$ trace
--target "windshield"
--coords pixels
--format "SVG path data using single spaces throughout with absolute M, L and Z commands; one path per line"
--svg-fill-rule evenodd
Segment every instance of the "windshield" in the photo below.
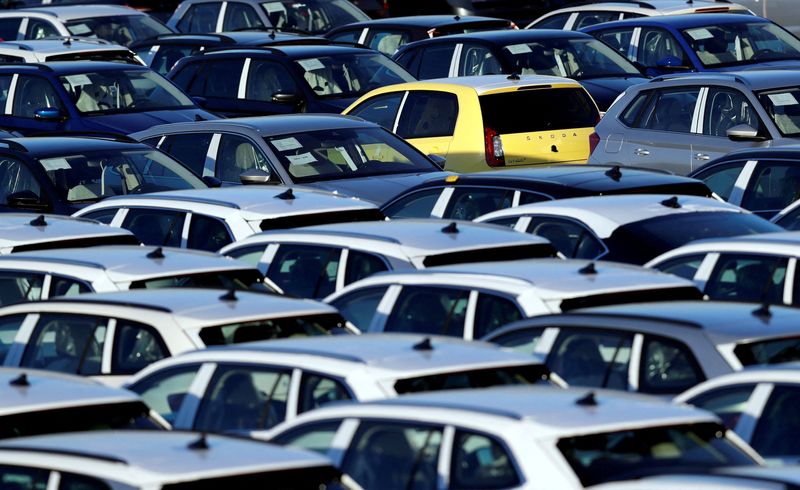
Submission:
M 257 270 L 249 269 L 241 269 L 239 270 L 225 270 L 209 272 L 201 272 L 190 274 L 173 275 L 166 277 L 151 278 L 132 282 L 129 289 L 156 289 L 177 287 L 182 288 L 194 288 L 236 290 L 255 290 L 259 292 L 268 292 L 263 284 L 263 276 Z
M 767 61 L 800 59 L 800 41 L 784 29 L 773 23 L 755 23 L 725 24 L 718 26 L 711 26 L 683 29 L 682 34 L 703 65 L 707 67 L 734 66 Z
M 364 53 L 350 53 L 295 60 L 303 71 L 304 78 L 310 88 L 321 98 L 356 98 L 371 90 L 389 85 L 416 81 L 404 69 L 384 55 L 366 52 Z
M 601 77 L 634 76 L 641 76 L 639 70 L 630 62 L 607 45 L 595 39 L 543 39 L 534 42 L 509 45 L 504 47 L 504 51 L 511 57 L 514 71 L 520 74 L 552 75 L 578 79 L 584 79 Z
M 261 4 L 272 25 L 280 30 L 314 34 L 322 34 L 335 27 L 355 22 L 366 21 L 370 19 L 362 12 L 347 0 L 329 0 L 325 1 L 311 0 L 300 1 L 294 0 L 286 1 L 269 1 Z
M 265 138 L 280 162 L 296 182 L 310 182 L 325 180 L 363 177 L 396 173 L 423 172 L 437 170 L 433 164 L 406 142 L 382 128 L 353 128 L 351 129 L 334 129 L 313 131 L 291 135 L 284 135 Z
M 797 88 L 789 88 L 760 93 L 758 97 L 765 110 L 783 136 L 800 136 L 800 87 Z
M 147 15 L 121 15 L 117 16 L 105 16 L 73 20 L 65 23 L 67 29 L 72 35 L 85 37 L 100 38 L 124 46 L 128 46 L 134 42 L 163 34 L 171 34 L 171 30 L 161 23 Z
M 283 338 L 328 335 L 335 330 L 344 333 L 345 321 L 339 314 L 319 314 L 317 315 L 297 316 L 285 318 L 278 318 L 257 320 L 204 328 L 200 331 L 200 336 L 206 346 L 234 344 L 238 343 Z
M 764 341 L 740 344 L 733 350 L 743 366 L 777 364 L 791 362 L 800 361 L 800 337 L 790 337 L 788 338 L 772 339 Z
M 157 150 L 131 150 L 107 149 L 100 151 L 94 151 L 71 155 L 43 158 L 39 162 L 61 197 L 70 202 L 95 202 L 107 197 L 117 195 L 146 193 L 159 191 L 207 188 L 202 180 L 171 157 Z
M 544 364 L 531 364 L 520 366 L 494 367 L 493 368 L 437 374 L 400 380 L 395 383 L 395 390 L 398 395 L 412 393 L 447 390 L 451 389 L 484 388 L 496 386 L 549 383 L 550 375 L 549 369 Z
M 744 452 L 725 437 L 725 429 L 717 423 L 701 423 L 637 429 L 579 436 L 561 439 L 557 445 L 585 487 L 607 482 L 634 479 L 644 476 L 702 470 L 719 467 L 756 464 Z
M 99 115 L 146 111 L 188 108 L 194 108 L 194 102 L 176 87 L 159 75 L 149 70 L 130 70 L 120 69 L 61 76 L 59 79 L 78 111 L 88 115 Z

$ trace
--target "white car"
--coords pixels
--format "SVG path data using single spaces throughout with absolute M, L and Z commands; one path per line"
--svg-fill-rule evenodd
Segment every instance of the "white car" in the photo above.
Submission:
M 174 287 L 196 287 L 268 290 L 275 289 L 264 283 L 260 273 L 256 269 L 239 262 L 206 252 L 155 247 L 115 245 L 111 246 L 46 250 L 42 251 L 20 252 L 0 257 L 0 306 L 26 301 L 33 301 L 60 296 L 69 296 L 91 292 L 103 292 Z
M 553 490 L 581 489 L 606 482 L 635 478 L 642 472 L 655 474 L 738 465 L 755 465 L 761 458 L 733 433 L 727 433 L 713 414 L 689 407 L 677 406 L 648 397 L 571 389 L 561 390 L 545 387 L 502 387 L 415 394 L 378 402 L 333 406 L 309 412 L 263 436 L 274 442 L 316 450 L 328 456 L 333 463 L 365 489 L 442 488 L 509 488 Z
M 131 49 L 98 39 L 75 37 L 58 37 L 45 39 L 21 41 L 6 41 L 0 42 L 0 60 L 4 63 L 39 63 L 61 61 L 107 61 L 138 65 L 146 65 Z
M 694 240 L 783 231 L 779 227 L 737 206 L 709 198 L 694 196 L 669 196 L 649 194 L 598 196 L 545 201 L 492 212 L 479 217 L 474 221 L 513 227 L 517 231 L 536 234 L 545 237 L 567 258 L 597 259 L 642 264 L 663 253 Z
M 130 230 L 146 245 L 157 245 L 216 251 L 228 244 L 264 230 L 339 222 L 380 220 L 384 217 L 375 204 L 323 191 L 276 186 L 236 186 L 212 189 L 171 191 L 137 195 L 115 196 L 81 209 L 73 216 L 89 218 Z
M 654 296 L 665 300 L 700 299 L 701 295 L 691 282 L 668 274 L 654 274 L 644 268 L 608 262 L 593 263 L 579 260 L 539 259 L 535 260 L 473 263 L 411 271 L 380 274 L 361 280 L 324 299 L 336 307 L 346 319 L 363 332 L 405 332 L 437 334 L 478 339 L 509 323 L 525 318 L 570 310 L 581 307 L 637 302 Z
M 304 489 L 337 488 L 340 473 L 324 457 L 304 451 L 291 450 L 244 439 L 187 432 L 149 431 L 98 431 L 19 438 L 0 443 L 0 484 L 5 488 L 43 489 L 126 490 L 298 488 Z
M 525 29 L 553 29 L 576 30 L 600 23 L 632 18 L 663 15 L 674 15 L 698 13 L 733 13 L 754 15 L 751 11 L 742 5 L 720 0 L 694 0 L 690 2 L 683 0 L 648 0 L 632 2 L 600 2 L 570 7 L 554 10 L 540 17 L 529 24 Z
M 522 235 L 499 227 L 430 219 L 416 219 L 376 222 L 342 223 L 259 233 L 221 249 L 220 253 L 256 266 L 285 293 L 303 297 L 322 298 L 360 279 L 382 271 L 419 269 L 439 265 L 481 261 L 493 261 L 553 257 L 556 253 L 552 246 L 543 238 Z
M 688 488 L 695 490 L 795 490 L 800 484 L 800 470 L 796 467 L 768 467 L 748 466 L 736 468 L 723 468 L 710 472 L 703 472 L 696 474 L 678 474 L 647 477 L 635 480 L 598 485 L 594 490 L 676 490 Z
M 110 227 L 91 220 L 79 219 L 56 215 L 35 215 L 27 213 L 1 213 L 0 218 L 0 255 L 39 250 L 67 248 L 80 248 L 105 245 L 138 245 L 139 241 L 128 231 Z
M 734 430 L 761 455 L 769 460 L 776 460 L 795 465 L 800 459 L 800 415 L 797 410 L 800 399 L 800 366 L 796 362 L 782 365 L 752 367 L 741 371 L 713 378 L 690 389 L 675 398 L 676 403 L 686 403 L 714 412 L 723 419 L 727 427 Z
M 665 253 L 648 262 L 645 266 L 693 280 L 708 298 L 719 300 L 766 302 L 775 304 L 800 305 L 800 289 L 795 286 L 800 277 L 797 264 L 800 253 L 800 232 L 783 232 L 704 240 L 693 242 Z
M 157 414 L 151 411 L 138 396 L 126 390 L 104 386 L 92 380 L 64 374 L 26 369 L 0 368 L 0 439 L 53 433 L 81 431 L 104 428 L 113 429 L 156 429 L 167 428 L 168 424 Z
M 145 369 L 131 380 L 127 388 L 141 395 L 147 404 L 176 428 L 217 432 L 267 429 L 303 413 L 334 402 L 379 400 L 409 393 L 459 388 L 541 383 L 550 379 L 549 372 L 539 360 L 489 345 L 439 337 L 425 337 L 417 335 L 360 335 L 278 340 L 195 351 L 158 362 Z M 553 384 L 565 385 L 556 377 Z
M 91 294 L 9 306 L 0 310 L 0 360 L 4 359 L 4 365 L 35 368 L 96 377 L 107 384 L 121 384 L 127 377 L 154 362 L 169 356 L 211 345 L 220 345 L 293 336 L 322 335 L 344 328 L 345 322 L 334 308 L 322 303 L 270 294 L 184 288 Z

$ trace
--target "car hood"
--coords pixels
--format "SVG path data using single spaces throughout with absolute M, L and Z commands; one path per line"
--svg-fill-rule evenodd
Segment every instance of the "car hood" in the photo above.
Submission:
M 156 125 L 171 123 L 195 121 L 198 115 L 205 120 L 219 119 L 218 117 L 201 109 L 182 109 L 178 110 L 168 110 L 115 114 L 86 117 L 81 120 L 84 129 L 96 131 L 104 131 L 128 134 L 148 129 Z
M 442 178 L 453 173 L 444 171 L 425 172 L 376 176 L 309 183 L 305 186 L 355 197 L 381 205 L 396 195 L 411 187 L 433 178 Z
M 628 77 L 615 77 L 593 78 L 582 80 L 578 80 L 590 94 L 597 104 L 600 111 L 606 111 L 613 101 L 624 91 L 629 87 L 649 80 L 642 76 L 630 76 Z

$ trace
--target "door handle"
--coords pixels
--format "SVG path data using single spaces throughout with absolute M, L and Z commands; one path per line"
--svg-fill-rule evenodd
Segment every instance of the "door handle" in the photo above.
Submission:
M 638 148 L 634 151 L 634 155 L 639 156 L 649 156 L 650 154 L 649 150 L 647 150 L 642 148 Z
M 700 153 L 696 153 L 694 157 L 697 161 L 698 160 L 706 161 L 711 159 L 711 157 L 707 154 Z

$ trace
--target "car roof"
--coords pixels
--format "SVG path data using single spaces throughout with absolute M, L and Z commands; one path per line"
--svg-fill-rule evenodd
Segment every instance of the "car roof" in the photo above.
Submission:
M 163 34 L 138 41 L 130 46 L 135 47 L 149 45 L 173 44 L 224 45 L 233 44 L 250 45 L 257 45 L 290 40 L 296 40 L 300 41 L 311 40 L 320 42 L 326 40 L 323 38 L 303 35 L 296 33 L 276 31 L 226 31 L 214 33 L 177 33 Z
M 52 39 L 22 40 L 16 41 L 4 41 L 0 42 L 0 49 L 11 51 L 15 50 L 33 52 L 44 54 L 62 54 L 74 52 L 117 51 L 129 51 L 128 48 L 98 39 L 88 38 L 54 38 Z
M 787 232 L 764 233 L 731 237 L 702 239 L 691 242 L 686 246 L 700 245 L 723 244 L 737 246 L 751 246 L 755 250 L 766 245 L 774 245 L 786 247 L 785 252 L 789 254 L 800 252 L 800 231 L 785 231 Z
M 449 35 L 445 38 L 451 41 L 481 40 L 495 44 L 507 45 L 505 44 L 522 43 L 550 39 L 594 39 L 590 35 L 577 31 L 568 31 L 557 29 L 527 29 L 515 30 L 511 30 L 502 30 L 482 31 L 460 34 Z M 425 40 L 416 42 L 420 45 L 431 41 Z
M 308 57 L 333 56 L 344 54 L 365 54 L 379 56 L 384 56 L 378 52 L 361 45 L 323 44 L 315 44 L 282 45 L 266 47 L 268 48 L 241 46 L 231 46 L 223 50 L 215 50 L 196 55 L 193 57 L 226 56 L 232 54 L 238 54 L 250 56 L 262 54 L 260 55 L 278 54 L 293 59 L 300 59 Z
M 57 18 L 62 21 L 69 21 L 81 19 L 112 16 L 127 15 L 147 15 L 129 7 L 118 5 L 112 5 L 94 4 L 92 5 L 74 5 L 54 6 L 32 7 L 15 10 L 17 12 L 34 12 L 47 14 Z
M 134 150 L 146 150 L 153 151 L 152 147 L 123 137 L 119 138 L 111 136 L 107 137 L 77 136 L 56 136 L 52 137 L 28 137 L 0 139 L 0 147 L 6 147 L 26 153 L 38 158 L 46 157 L 54 155 L 64 155 L 89 151 Z M 119 64 L 113 64 L 118 67 L 123 66 Z M 127 67 L 136 65 L 123 65 Z
M 143 71 L 152 72 L 149 68 L 145 66 L 104 61 L 49 61 L 46 63 L 16 63 L 0 65 L 0 72 L 27 73 L 52 73 L 57 76 L 108 71 Z
M 480 76 L 470 76 L 434 79 L 396 84 L 376 89 L 375 93 L 382 92 L 396 92 L 417 89 L 421 90 L 442 87 L 442 90 L 448 90 L 468 88 L 473 89 L 480 95 L 498 90 L 505 91 L 516 87 L 517 90 L 529 86 L 547 86 L 555 84 L 565 84 L 579 87 L 581 86 L 576 80 L 561 77 L 545 75 L 482 75 Z
M 681 11 L 693 9 L 697 10 L 726 8 L 740 10 L 745 9 L 741 5 L 729 2 L 729 0 L 694 0 L 690 3 L 685 0 L 647 0 L 643 1 L 613 2 L 602 2 L 587 4 L 582 4 L 561 9 L 553 12 L 565 12 L 595 10 L 609 10 L 618 9 L 633 12 L 644 12 L 656 10 L 662 13 L 667 13 L 675 11 Z
M 114 282 L 123 282 L 144 279 L 151 277 L 161 277 L 191 273 L 237 270 L 253 270 L 253 268 L 242 262 L 223 257 L 213 253 L 177 248 L 115 245 L 80 249 L 56 249 L 44 251 L 23 252 L 0 257 L 0 269 L 5 262 L 18 261 L 28 261 L 41 264 L 61 264 L 104 270 Z M 163 259 L 157 255 L 152 258 L 147 256 L 159 248 L 163 250 Z
M 652 79 L 648 82 L 641 84 L 636 88 L 644 89 L 653 88 L 647 83 L 658 83 L 680 85 L 698 85 L 712 83 L 727 85 L 743 86 L 747 89 L 754 91 L 782 88 L 796 88 L 797 80 L 800 75 L 800 70 L 792 69 L 780 70 L 758 69 L 749 70 L 724 72 L 678 73 L 671 75 L 663 75 Z M 765 148 L 758 148 L 759 152 Z M 727 15 L 732 18 L 736 15 Z M 756 18 L 751 16 L 747 18 Z M 670 16 L 662 16 L 666 18 Z
M 0 249 L 42 243 L 85 238 L 99 237 L 128 236 L 134 238 L 130 231 L 105 225 L 92 220 L 55 215 L 37 215 L 26 213 L 0 213 Z
M 365 27 L 390 26 L 400 26 L 417 27 L 426 29 L 447 26 L 456 26 L 460 24 L 464 24 L 486 22 L 508 22 L 507 20 L 493 17 L 478 16 L 440 15 L 419 15 L 417 16 L 411 16 L 391 17 L 351 23 L 341 27 L 348 28 L 356 27 L 361 28 Z
M 70 465 L 74 468 L 84 466 L 89 474 L 127 483 L 138 488 L 145 488 L 162 483 L 175 483 L 240 474 L 308 467 L 330 467 L 330 462 L 323 456 L 310 452 L 287 448 L 241 438 L 216 435 L 202 435 L 206 445 L 197 442 L 200 437 L 198 433 L 171 431 L 99 431 L 49 435 L 11 439 L 0 442 L 0 460 L 5 462 L 22 452 L 26 460 L 37 462 L 36 466 Z
M 63 408 L 140 401 L 139 397 L 130 391 L 110 387 L 88 378 L 48 371 L 42 371 L 33 369 L 7 368 L 0 367 L 0 417 L 20 413 L 25 413 Z
M 740 16 L 721 13 L 692 13 L 677 15 L 640 17 L 629 19 L 598 24 L 581 29 L 584 32 L 592 32 L 596 30 L 603 30 L 623 27 L 628 26 L 667 26 L 676 29 L 682 29 L 707 26 L 748 23 L 772 23 L 771 21 L 760 17 L 750 15 L 744 16 Z

